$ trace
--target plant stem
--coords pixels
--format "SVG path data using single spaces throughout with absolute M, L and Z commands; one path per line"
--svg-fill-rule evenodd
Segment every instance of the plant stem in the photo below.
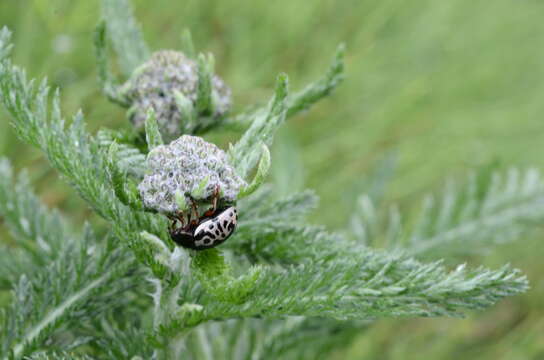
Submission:
M 153 279 L 152 282 L 156 285 L 156 290 L 153 296 L 155 305 L 154 308 L 154 327 L 155 333 L 160 333 L 161 328 L 168 328 L 174 316 L 179 316 L 180 307 L 179 303 L 183 282 L 181 277 L 174 281 L 169 281 L 162 279 Z M 179 359 L 182 352 L 185 348 L 185 336 L 188 331 L 181 331 L 175 336 L 171 337 L 163 336 L 161 340 L 162 348 L 154 351 L 154 359 L 174 360 Z M 178 249 L 170 254 L 169 267 L 173 273 L 188 275 L 188 257 Z

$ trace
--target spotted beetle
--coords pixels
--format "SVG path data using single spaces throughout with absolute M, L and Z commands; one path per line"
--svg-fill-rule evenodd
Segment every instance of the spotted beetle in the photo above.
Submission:
M 211 216 L 205 216 L 195 221 L 190 222 L 187 226 L 178 229 L 172 228 L 169 233 L 174 242 L 184 247 L 196 250 L 202 250 L 212 248 L 224 242 L 231 236 L 235 229 L 237 224 L 237 211 L 235 207 L 231 206 L 226 208 L 218 209 L 214 210 Z

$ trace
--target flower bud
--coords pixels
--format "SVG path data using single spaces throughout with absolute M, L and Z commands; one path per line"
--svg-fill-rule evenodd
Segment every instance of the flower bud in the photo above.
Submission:
M 145 207 L 167 214 L 176 215 L 186 210 L 185 204 L 191 204 L 193 200 L 203 203 L 208 203 L 218 188 L 219 192 L 219 201 L 223 203 L 234 203 L 241 188 L 247 185 L 236 173 L 234 169 L 229 163 L 226 153 L 215 145 L 195 136 L 184 135 L 167 145 L 161 145 L 155 148 L 149 153 L 146 161 L 147 167 L 147 173 L 138 187 L 140 195 Z
M 121 91 L 131 104 L 129 111 L 129 119 L 137 129 L 143 129 L 148 109 L 153 108 L 163 139 L 168 142 L 180 136 L 184 131 L 185 124 L 189 121 L 186 109 L 180 109 L 179 102 L 179 94 L 176 98 L 177 92 L 195 106 L 197 100 L 198 84 L 198 67 L 197 63 L 180 52 L 169 50 L 163 50 L 153 54 L 149 60 L 138 68 L 123 86 Z M 211 83 L 212 87 L 213 109 L 212 118 L 222 117 L 230 108 L 231 98 L 230 90 L 219 77 L 213 75 Z

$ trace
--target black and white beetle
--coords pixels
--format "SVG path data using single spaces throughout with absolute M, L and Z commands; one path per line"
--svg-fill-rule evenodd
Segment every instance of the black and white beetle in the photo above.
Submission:
M 186 248 L 197 250 L 202 250 L 212 248 L 224 242 L 231 236 L 235 229 L 237 224 L 237 209 L 233 206 L 217 207 L 220 192 L 218 185 L 214 191 L 212 198 L 212 208 L 205 213 L 202 217 L 199 217 L 196 201 L 191 199 L 192 214 L 188 214 L 186 222 L 182 214 L 176 217 L 171 217 L 172 223 L 170 230 L 170 236 L 174 242 Z
M 215 210 L 211 216 L 200 218 L 196 221 L 191 222 L 185 227 L 177 229 L 171 229 L 170 234 L 174 242 L 184 247 L 197 250 L 202 250 L 212 248 L 224 242 L 231 236 L 235 229 L 237 224 L 237 211 L 235 207 L 231 206 L 226 208 Z

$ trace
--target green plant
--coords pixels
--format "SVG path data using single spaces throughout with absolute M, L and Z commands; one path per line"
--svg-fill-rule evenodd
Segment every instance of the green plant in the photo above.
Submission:
M 353 219 L 353 236 L 329 232 L 306 222 L 303 217 L 316 206 L 316 198 L 310 191 L 275 200 L 269 188 L 263 185 L 270 163 L 267 147 L 284 119 L 308 107 L 335 88 L 343 74 L 342 47 L 324 78 L 290 96 L 286 76 L 279 75 L 275 94 L 267 106 L 236 116 L 210 117 L 213 65 L 210 56 L 199 56 L 197 106 L 178 95 L 176 103 L 190 126 L 183 130 L 195 134 L 228 126 L 248 127 L 243 136 L 228 152 L 237 173 L 249 183 L 239 194 L 240 224 L 234 236 L 220 248 L 193 253 L 175 246 L 168 235 L 168 219 L 161 215 L 144 211 L 135 186 L 146 172 L 145 159 L 149 151 L 162 143 L 160 122 L 148 113 L 144 133 L 104 129 L 94 137 L 85 131 L 82 114 L 76 114 L 71 125 L 65 128 L 57 91 L 50 100 L 46 81 L 37 86 L 9 61 L 9 31 L 3 30 L 1 37 L 0 93 L 20 139 L 41 149 L 50 162 L 109 225 L 110 231 L 101 240 L 87 226 L 82 235 L 73 232 L 60 217 L 41 206 L 22 176 L 14 182 L 8 162 L 2 162 L 1 205 L 2 215 L 17 241 L 16 248 L 3 251 L 1 281 L 14 289 L 11 306 L 5 309 L 1 334 L 3 357 L 68 358 L 91 356 L 101 358 L 179 358 L 230 358 L 248 357 L 267 358 L 315 358 L 346 342 L 372 320 L 380 317 L 425 316 L 457 316 L 464 310 L 485 308 L 503 297 L 526 290 L 527 281 L 514 270 L 467 270 L 462 266 L 448 272 L 440 262 L 422 263 L 410 257 L 460 241 L 470 241 L 469 250 L 497 239 L 497 229 L 511 239 L 527 226 L 526 221 L 542 217 L 542 182 L 535 172 L 528 172 L 523 181 L 514 175 L 504 187 L 490 175 L 468 183 L 465 191 L 447 193 L 440 205 L 429 204 L 414 227 L 402 221 L 396 210 L 384 218 L 362 197 L 360 216 Z M 104 1 L 106 23 L 99 26 L 95 39 L 104 94 L 122 106 L 131 106 L 107 68 L 105 38 L 108 33 L 116 49 L 122 71 L 127 77 L 150 56 L 124 1 Z M 364 244 L 386 239 L 393 250 L 375 250 Z M 153 287 L 152 303 L 145 294 Z

